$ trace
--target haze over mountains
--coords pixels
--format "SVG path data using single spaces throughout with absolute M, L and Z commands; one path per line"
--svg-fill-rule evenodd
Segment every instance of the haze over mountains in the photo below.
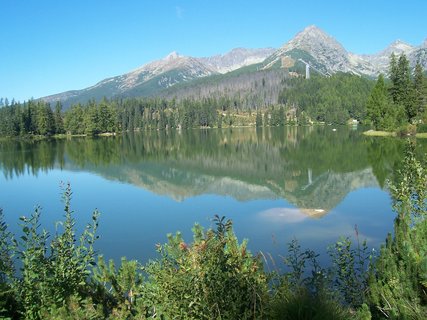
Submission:
M 332 74 L 338 72 L 347 72 L 362 76 L 375 77 L 380 73 L 387 73 L 389 58 L 392 52 L 398 55 L 405 53 L 413 67 L 418 59 L 425 70 L 427 67 L 427 39 L 420 46 L 413 46 L 402 41 L 397 40 L 378 53 L 370 55 L 360 55 L 349 52 L 335 39 L 317 27 L 312 25 L 306 28 L 277 50 L 272 48 L 253 49 L 237 48 L 232 50 L 226 54 L 200 58 L 185 56 L 173 52 L 162 59 L 148 63 L 128 73 L 103 80 L 93 86 L 80 90 L 73 90 L 45 97 L 41 99 L 53 103 L 60 100 L 66 107 L 74 103 L 85 102 L 91 99 L 99 100 L 105 97 L 110 98 L 119 96 L 124 97 L 155 96 L 160 95 L 164 91 L 180 83 L 190 83 L 198 79 L 214 76 L 220 76 L 227 73 L 238 70 L 249 73 L 272 70 L 283 68 L 291 70 L 295 66 L 302 63 L 298 59 L 302 59 L 321 72 L 327 74 Z

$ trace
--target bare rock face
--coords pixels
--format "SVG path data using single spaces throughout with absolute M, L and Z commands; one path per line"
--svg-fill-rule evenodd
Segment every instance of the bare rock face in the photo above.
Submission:
M 277 65 L 278 61 L 282 58 L 288 56 L 292 51 L 299 50 L 307 53 L 315 60 L 316 64 L 322 66 L 323 71 L 330 73 L 341 72 L 349 72 L 354 74 L 370 76 L 374 77 L 381 73 L 387 74 L 389 65 L 390 55 L 393 53 L 398 56 L 404 53 L 408 58 L 412 67 L 413 67 L 418 59 L 424 67 L 427 68 L 427 38 L 421 46 L 415 47 L 400 40 L 396 40 L 383 50 L 375 54 L 369 55 L 361 55 L 348 52 L 339 42 L 316 26 L 312 25 L 299 32 L 295 37 L 285 44 L 268 58 L 264 68 L 267 69 Z
M 237 69 L 246 66 L 263 62 L 265 58 L 272 54 L 275 50 L 274 48 L 252 49 L 240 48 L 236 48 L 225 54 L 221 55 L 216 55 L 211 57 L 199 58 L 199 61 L 219 73 L 226 73 Z
M 314 58 L 318 64 L 322 65 L 324 70 L 333 73 L 341 71 L 342 72 L 351 72 L 358 73 L 355 69 L 352 57 L 338 41 L 314 25 L 310 25 L 285 44 L 278 50 L 274 53 L 272 58 L 269 58 L 269 63 L 263 68 L 269 68 L 276 64 L 283 57 L 288 55 L 290 51 L 297 50 L 304 51 Z

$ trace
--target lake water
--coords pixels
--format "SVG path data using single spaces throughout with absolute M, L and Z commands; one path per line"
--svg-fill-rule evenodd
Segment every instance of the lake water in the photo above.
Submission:
M 144 262 L 156 256 L 155 243 L 166 243 L 166 234 L 181 231 L 187 241 L 191 241 L 191 229 L 196 221 L 206 227 L 213 226 L 212 218 L 216 214 L 232 219 L 238 239 L 248 238 L 251 251 L 269 253 L 277 260 L 286 253 L 286 244 L 296 237 L 304 248 L 311 248 L 324 255 L 327 245 L 336 241 L 341 236 L 354 236 L 354 226 L 358 226 L 360 238 L 367 239 L 370 247 L 377 248 L 392 228 L 394 216 L 386 186 L 386 179 L 393 179 L 393 171 L 399 166 L 405 143 L 398 139 L 365 137 L 358 131 L 342 126 L 335 131 L 329 126 L 324 127 L 284 128 L 257 130 L 253 128 L 197 130 L 165 132 L 145 132 L 113 137 L 85 138 L 30 142 L 18 141 L 0 141 L 0 205 L 11 230 L 19 233 L 18 217 L 30 214 L 36 205 L 42 206 L 42 225 L 54 233 L 55 223 L 62 215 L 60 182 L 70 182 L 73 190 L 72 206 L 80 229 L 90 220 L 91 211 L 96 208 L 101 211 L 99 237 L 96 247 L 107 258 L 119 259 L 122 255 Z M 418 141 L 418 148 L 423 152 L 427 151 L 426 145 Z

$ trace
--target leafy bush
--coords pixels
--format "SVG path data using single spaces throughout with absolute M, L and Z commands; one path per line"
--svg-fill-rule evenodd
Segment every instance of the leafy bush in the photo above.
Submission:
M 357 248 L 352 247 L 352 242 L 350 238 L 342 238 L 334 244 L 328 248 L 329 254 L 332 259 L 332 277 L 333 282 L 332 287 L 335 292 L 339 295 L 343 302 L 353 307 L 360 307 L 364 302 L 368 284 L 368 279 L 370 263 L 373 258 L 368 249 L 366 241 L 364 241 L 360 246 L 357 227 L 356 225 Z
M 396 132 L 398 136 L 402 137 L 407 136 L 412 136 L 416 134 L 417 130 L 417 129 L 416 125 L 410 124 L 399 126 Z
M 64 207 L 64 221 L 62 225 L 62 232 L 57 231 L 52 240 L 48 241 L 50 236 L 48 232 L 40 229 L 40 208 L 36 208 L 35 212 L 29 217 L 20 217 L 23 234 L 18 240 L 14 239 L 10 244 L 6 240 L 6 236 L 11 238 L 4 223 L 0 221 L 1 260 L 0 269 L 1 295 L 7 294 L 6 303 L 12 295 L 17 302 L 14 310 L 9 310 L 9 314 L 19 311 L 27 319 L 38 319 L 45 318 L 42 314 L 66 306 L 73 295 L 82 299 L 90 296 L 91 290 L 89 279 L 95 256 L 93 245 L 97 237 L 95 235 L 98 223 L 98 211 L 93 212 L 92 223 L 87 225 L 78 242 L 75 232 L 75 222 L 70 204 L 72 194 L 70 185 L 66 185 L 63 195 Z M 11 255 L 16 255 L 21 266 L 19 278 L 14 272 Z
M 400 181 L 396 184 L 391 184 L 390 188 L 393 199 L 393 205 L 397 214 L 394 226 L 394 236 L 389 234 L 376 263 L 376 271 L 369 284 L 370 289 L 369 300 L 378 312 L 377 316 L 383 315 L 388 318 L 395 319 L 427 319 L 427 313 L 427 177 L 427 167 L 416 160 L 412 146 L 407 151 L 403 167 L 400 173 Z
M 418 124 L 416 129 L 418 133 L 427 133 L 427 123 L 422 123 Z
M 142 273 L 143 267 L 135 260 L 129 261 L 125 258 L 121 258 L 121 265 L 117 271 L 113 260 L 110 260 L 108 266 L 101 255 L 98 260 L 98 264 L 94 271 L 93 279 L 97 285 L 98 296 L 102 303 L 107 314 L 112 314 L 121 318 L 128 318 L 138 314 L 144 318 L 150 311 L 150 306 L 145 305 L 145 292 L 144 279 Z
M 265 309 L 267 298 L 267 279 L 260 260 L 247 251 L 247 244 L 245 240 L 241 245 L 234 235 L 230 219 L 224 223 L 224 218 L 216 217 L 216 230 L 204 231 L 198 224 L 193 228 L 194 240 L 191 245 L 187 245 L 183 240 L 180 233 L 168 236 L 168 243 L 157 247 L 162 257 L 157 261 L 152 262 L 145 268 L 149 276 L 150 284 L 149 291 L 152 303 L 157 314 L 167 319 L 171 318 L 188 319 L 247 319 L 262 318 L 265 313 Z
M 316 319 L 321 320 L 326 319 L 335 320 L 342 319 L 342 320 L 351 318 L 350 311 L 336 301 L 332 300 L 330 296 L 321 294 L 313 295 L 310 291 L 303 287 L 295 291 L 287 290 L 285 296 L 282 296 L 280 300 L 276 299 L 273 302 L 271 308 L 271 319 L 289 320 Z

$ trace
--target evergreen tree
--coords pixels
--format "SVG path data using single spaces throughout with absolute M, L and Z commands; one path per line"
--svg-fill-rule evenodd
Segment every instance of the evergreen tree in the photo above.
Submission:
M 159 130 L 163 130 L 167 128 L 166 127 L 167 121 L 165 112 L 162 110 L 161 109 L 159 116 L 158 128 Z
M 258 110 L 256 114 L 256 127 L 261 127 L 263 126 L 262 115 L 260 111 Z
M 40 102 L 37 104 L 36 125 L 36 130 L 38 134 L 43 135 L 49 135 L 53 134 L 55 130 L 55 126 L 53 113 L 51 108 L 50 105 Z
M 415 105 L 415 111 L 418 118 L 419 118 L 424 114 L 426 102 L 426 86 L 424 77 L 422 67 L 419 61 L 418 60 L 415 67 L 414 76 L 414 93 L 415 97 L 414 101 Z
M 395 52 L 393 52 L 390 57 L 389 72 L 389 78 L 391 82 L 390 92 L 393 102 L 397 103 L 398 97 L 398 89 L 397 91 L 398 85 L 398 72 L 397 59 L 394 53 Z
M 55 133 L 60 134 L 64 133 L 64 125 L 62 115 L 62 106 L 61 102 L 58 101 L 55 106 L 54 119 Z
M 219 113 L 218 120 L 218 128 L 222 128 L 222 118 L 223 118 L 221 113 L 220 115 Z
M 396 104 L 404 106 L 408 120 L 411 121 L 416 115 L 414 96 L 414 92 L 413 87 L 411 83 L 411 75 L 410 71 L 409 62 L 405 55 L 403 54 L 399 57 L 398 64 L 397 76 L 396 85 L 396 94 L 397 94 L 395 102 Z
M 285 113 L 283 105 L 282 104 L 279 108 L 278 121 L 279 126 L 284 126 L 285 124 Z
M 367 116 L 377 130 L 392 129 L 387 127 L 390 125 L 391 107 L 391 102 L 389 99 L 386 86 L 384 80 L 383 74 L 380 74 L 376 84 L 372 90 L 367 102 Z
M 84 132 L 89 135 L 95 135 L 99 133 L 100 131 L 99 125 L 100 123 L 100 119 L 98 110 L 96 105 L 94 101 L 90 102 L 89 101 L 89 105 L 86 109 L 84 113 L 84 124 L 85 128 Z

